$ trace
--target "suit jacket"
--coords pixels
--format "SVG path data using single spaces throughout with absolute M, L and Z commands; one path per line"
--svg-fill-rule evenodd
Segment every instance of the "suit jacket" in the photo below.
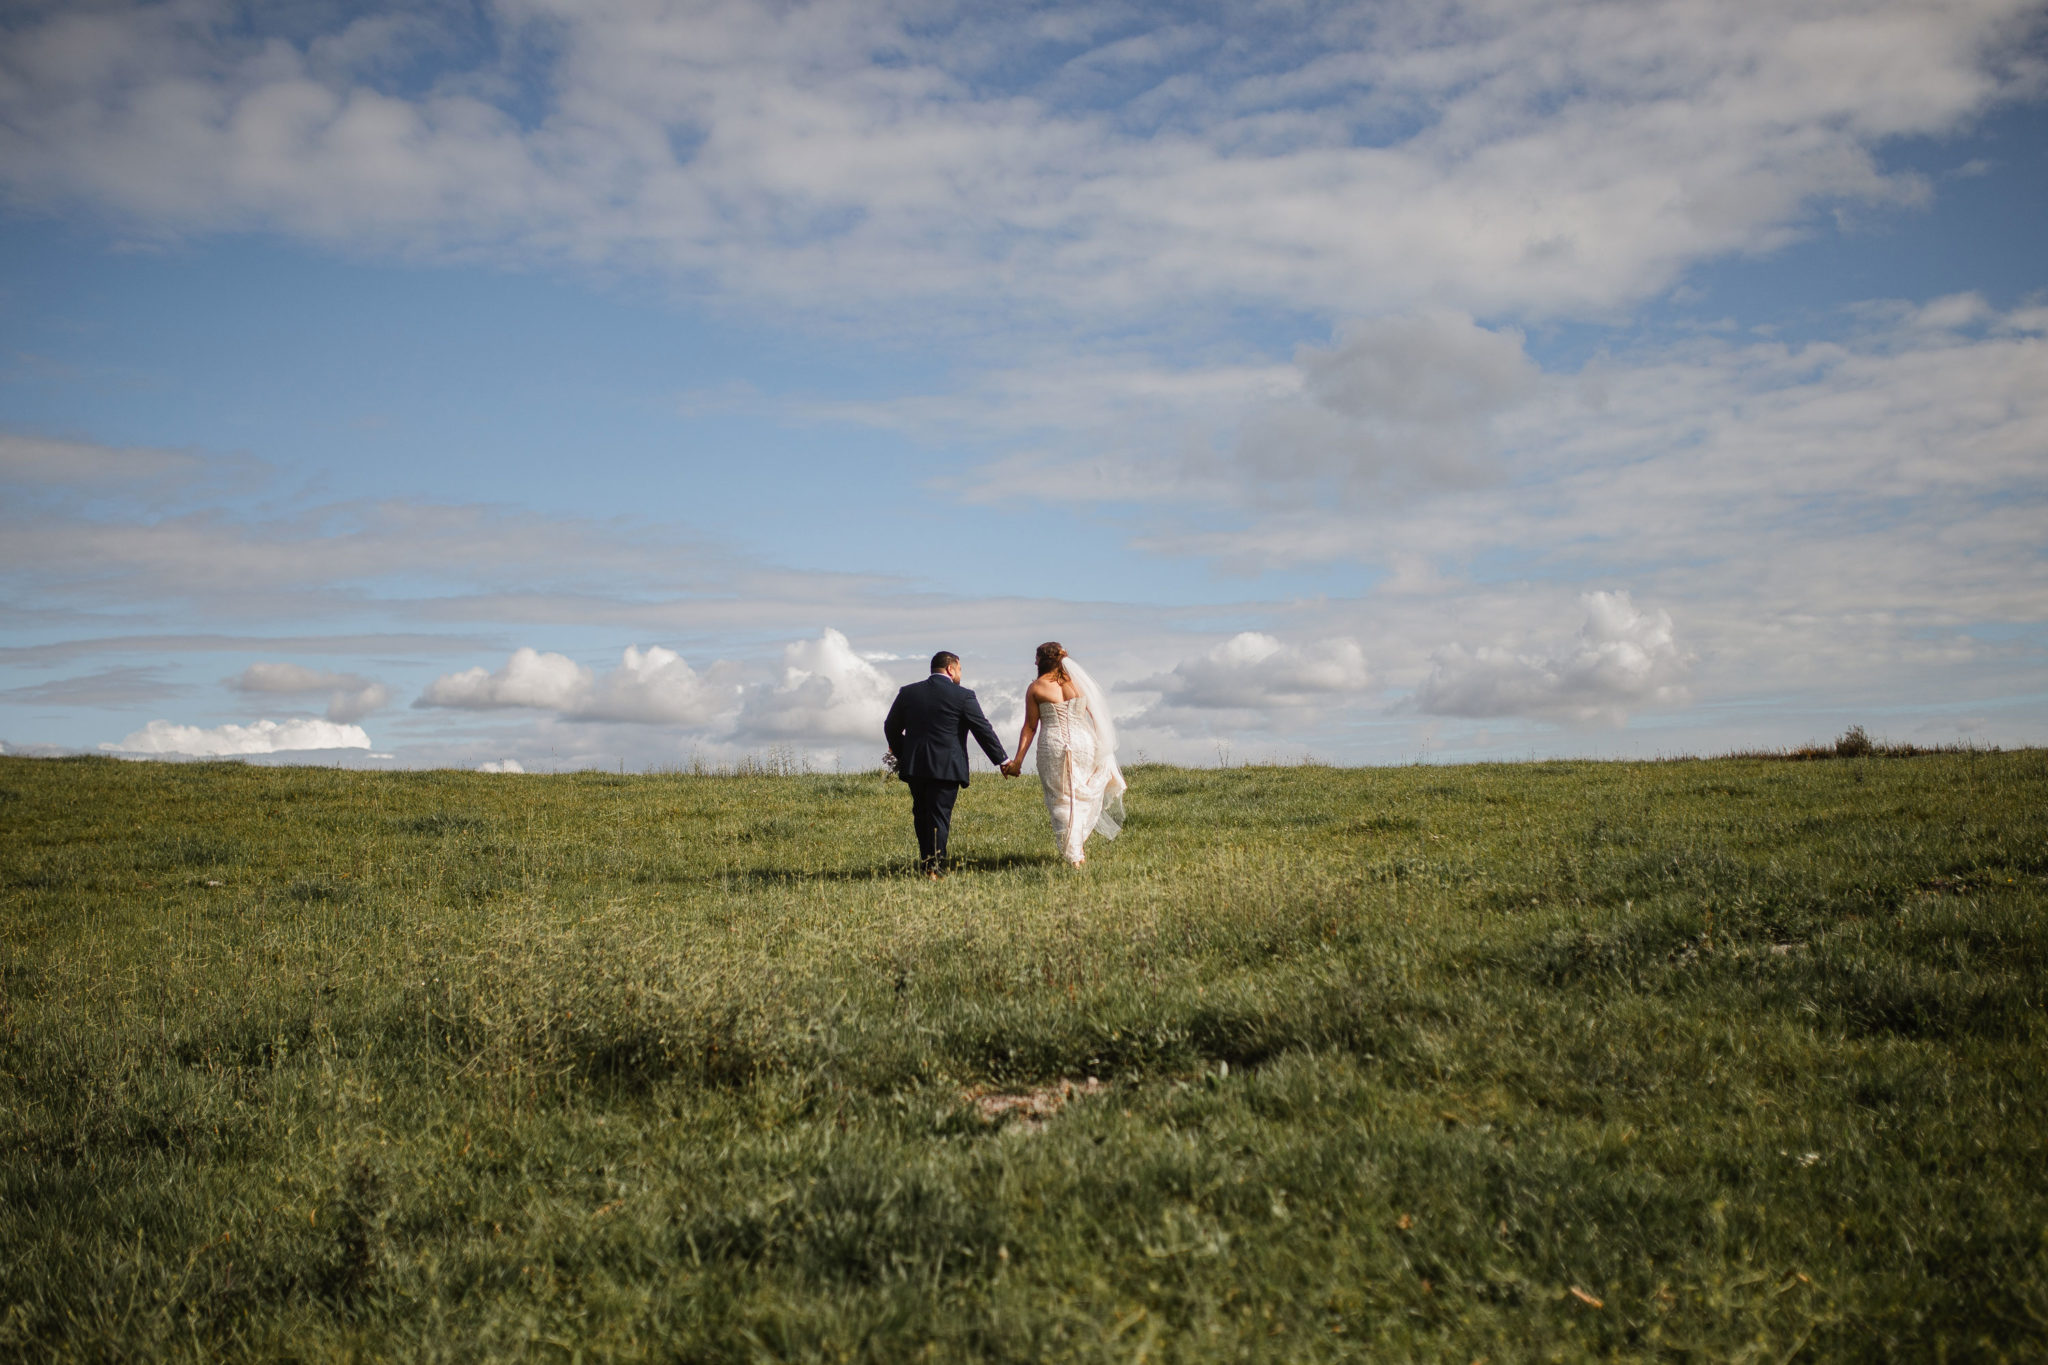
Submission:
M 1007 753 L 981 709 L 974 692 L 958 684 L 943 673 L 934 673 L 922 682 L 907 685 L 900 689 L 883 726 L 890 751 L 896 756 L 898 776 L 905 780 L 924 779 L 970 783 L 966 739 L 971 732 L 991 761 L 999 766 L 1007 760 Z

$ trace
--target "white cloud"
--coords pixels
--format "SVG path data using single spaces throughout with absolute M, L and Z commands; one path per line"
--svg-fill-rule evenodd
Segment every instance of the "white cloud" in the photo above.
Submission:
M 468 709 L 521 708 L 569 711 L 586 699 L 594 687 L 593 671 L 558 653 L 542 653 L 530 647 L 520 647 L 496 673 L 477 667 L 440 677 L 430 683 L 414 706 Z
M 1354 639 L 1327 639 L 1296 647 L 1259 632 L 1241 632 L 1201 655 L 1181 661 L 1169 672 L 1126 685 L 1126 690 L 1159 691 L 1162 708 L 1231 709 L 1262 711 L 1333 704 L 1356 698 L 1373 683 L 1362 648 Z
M 676 652 L 656 646 L 643 651 L 629 646 L 623 653 L 621 667 L 598 679 L 587 700 L 569 714 L 578 719 L 627 721 L 650 724 L 707 725 L 728 716 L 738 701 L 737 666 L 723 661 L 714 664 L 703 674 L 696 673 Z
M 1520 334 L 1477 327 L 1470 317 L 1445 311 L 1358 321 L 1340 329 L 1334 347 L 1299 347 L 1294 362 L 1301 381 L 1298 395 L 1254 410 L 1238 436 L 1236 463 L 1254 496 L 1291 500 L 1326 484 L 1347 495 L 1373 485 L 1462 484 L 1485 477 L 1491 418 L 1533 390 L 1538 371 L 1524 353 Z
M 1503 647 L 1452 645 L 1436 653 L 1432 670 L 1414 696 L 1412 704 L 1425 713 L 1476 718 L 1518 716 L 1577 723 L 1623 724 L 1631 711 L 1653 706 L 1671 707 L 1688 700 L 1683 683 L 1693 661 L 1676 643 L 1671 617 L 1663 610 L 1645 612 L 1635 607 L 1628 593 L 1599 591 L 1582 595 L 1586 616 L 1575 640 L 1560 649 L 1527 653 Z
M 672 649 L 627 647 L 618 668 L 602 676 L 563 655 L 521 647 L 494 673 L 478 667 L 436 678 L 414 705 L 466 709 L 522 708 L 551 711 L 564 719 L 664 725 L 703 726 L 727 717 L 738 704 L 737 666 L 722 661 L 699 675 Z
M 816 741 L 873 739 L 879 745 L 883 720 L 898 688 L 856 651 L 841 632 L 828 628 L 815 640 L 794 642 L 785 647 L 783 672 L 779 683 L 749 687 L 738 722 L 741 734 L 766 739 Z
M 742 665 L 723 660 L 699 674 L 668 649 L 627 649 L 620 668 L 601 675 L 563 656 L 523 647 L 495 672 L 477 668 L 441 676 L 429 686 L 415 705 L 473 710 L 523 709 L 542 713 L 530 731 L 495 730 L 490 743 L 514 749 L 529 763 L 542 754 L 551 765 L 630 763 L 637 766 L 735 762 L 757 754 L 761 746 L 821 763 L 839 763 L 850 752 L 879 751 L 882 718 L 898 686 L 853 648 L 844 632 L 826 628 L 818 637 L 785 645 L 775 678 L 746 682 Z M 589 725 L 590 721 L 622 721 L 667 728 L 670 733 L 603 734 Z M 473 765 L 481 755 L 463 755 L 460 761 Z M 517 745 L 503 742 L 514 733 L 523 735 Z
M 526 770 L 517 759 L 507 759 L 487 761 L 477 766 L 476 771 L 483 773 L 516 774 L 523 774 Z
M 1273 508 L 1358 503 L 1485 482 L 1500 476 L 1498 420 L 1536 392 L 1542 379 L 1517 330 L 1484 328 L 1463 312 L 1428 309 L 1350 321 L 1336 328 L 1330 346 L 1299 345 L 1288 365 L 1217 365 L 1178 370 L 1114 356 L 1048 359 L 1043 369 L 998 371 L 959 396 L 821 409 L 820 414 L 894 425 L 938 442 L 979 425 L 1028 440 L 1021 452 L 991 461 L 965 480 L 967 497 L 987 503 L 1023 496 L 1050 503 L 1185 502 Z
M 216 756 L 261 755 L 286 752 L 340 749 L 370 749 L 368 734 L 359 726 L 309 718 L 296 718 L 283 721 L 260 719 L 248 725 L 227 724 L 207 729 L 158 719 L 118 741 L 99 746 L 105 751 L 159 755 Z
M 226 681 L 229 687 L 245 693 L 275 695 L 295 695 L 328 694 L 327 719 L 342 723 L 354 722 L 389 704 L 391 697 L 388 687 L 355 674 L 317 670 L 293 663 L 260 661 L 251 664 L 240 674 Z
M 495 32 L 466 49 L 532 58 L 517 80 L 487 57 L 460 68 L 464 45 L 412 10 L 347 6 L 309 39 L 304 9 L 189 3 L 52 7 L 8 29 L 0 53 L 0 177 L 17 203 L 100 205 L 160 233 L 267 227 L 326 242 L 428 255 L 647 267 L 808 308 L 888 305 L 929 327 L 935 299 L 960 309 L 1007 298 L 1122 322 L 1134 311 L 1245 299 L 1358 316 L 1436 302 L 1482 314 L 1588 312 L 1654 293 L 1694 260 L 1783 243 L 1821 202 L 1914 202 L 1925 183 L 1880 171 L 1871 149 L 1890 136 L 1946 133 L 1999 99 L 2039 87 L 2024 37 L 2038 10 L 2031 0 L 1813 0 L 1777 6 L 1670 0 L 1615 6 L 1552 0 L 1317 6 L 1284 26 L 1249 11 L 1219 10 L 1203 21 L 1083 2 L 1044 9 L 828 0 L 789 9 L 726 0 L 669 9 L 622 0 L 524 0 L 482 12 Z M 421 53 L 440 59 L 439 78 L 420 89 L 397 76 Z
M 1187 516 L 1162 495 L 1139 544 L 1263 569 L 1323 561 L 1386 564 L 1397 574 L 1372 594 L 1371 621 L 1348 628 L 1374 640 L 1381 672 L 1405 685 L 1408 652 L 1445 646 L 1445 621 L 1465 619 L 1496 643 L 1532 608 L 1556 605 L 1548 590 L 1481 589 L 1468 580 L 1482 562 L 1489 576 L 1560 585 L 1619 579 L 1685 615 L 1688 639 L 1711 656 L 1709 691 L 1722 696 L 1811 678 L 1888 675 L 1899 681 L 1916 637 L 1986 622 L 2035 623 L 2048 619 L 2048 565 L 2038 530 L 2048 499 L 2048 342 L 2019 325 L 2025 314 L 1988 315 L 1968 300 L 1874 308 L 1840 337 L 1801 345 L 1744 337 L 1692 337 L 1590 364 L 1579 374 L 1547 375 L 1497 419 L 1490 454 L 1507 476 L 1489 485 L 1423 490 L 1398 506 L 1240 505 L 1224 515 Z
M 1486 453 L 1507 475 L 1488 484 L 1416 487 L 1400 505 L 1209 504 L 1188 515 L 1169 489 L 1126 521 L 1147 546 L 1263 567 L 1325 560 L 1400 570 L 1360 595 L 1220 603 L 1228 588 L 1180 606 L 1044 599 L 986 604 L 877 579 L 724 570 L 715 592 L 696 591 L 702 557 L 650 531 L 621 551 L 600 526 L 461 509 L 393 509 L 359 521 L 318 508 L 250 526 L 227 517 L 34 516 L 0 505 L 0 560 L 24 601 L 42 593 L 45 549 L 78 584 L 132 583 L 133 596 L 89 598 L 158 622 L 239 609 L 238 592 L 282 578 L 397 621 L 516 622 L 519 631 L 600 626 L 625 638 L 754 638 L 823 617 L 860 642 L 918 659 L 934 640 L 968 652 L 971 667 L 1038 638 L 1095 639 L 1087 659 L 1104 678 L 1153 678 L 1178 668 L 1187 630 L 1253 626 L 1288 642 L 1340 637 L 1370 642 L 1373 671 L 1393 691 L 1421 689 L 1440 649 L 1483 647 L 1555 663 L 1561 649 L 1521 632 L 1546 619 L 1568 636 L 1579 587 L 1620 582 L 1677 616 L 1698 660 L 1682 681 L 1719 708 L 1693 724 L 1707 736 L 1739 698 L 1823 691 L 1879 707 L 1954 695 L 1979 709 L 2038 690 L 2040 625 L 2048 619 L 2048 565 L 2039 530 L 2048 500 L 2048 346 L 2039 309 L 1997 314 L 1966 298 L 1860 309 L 1834 339 L 1796 345 L 1738 334 L 1684 337 L 1591 364 L 1580 374 L 1546 375 L 1494 418 Z M 685 731 L 659 761 L 687 761 L 695 743 L 780 741 L 808 726 L 713 667 L 696 674 L 733 691 L 708 721 L 686 685 L 667 709 L 621 699 L 662 659 L 651 649 L 605 693 L 588 669 L 588 688 L 536 696 L 545 716 L 672 716 Z M 334 658 L 318 639 L 155 635 L 16 647 L 0 663 L 36 669 L 83 649 L 133 651 L 143 660 L 189 645 L 256 657 Z M 357 657 L 474 658 L 478 637 L 338 636 Z M 1170 711 L 1174 725 L 1284 732 L 1300 715 L 1181 706 Z M 448 579 L 466 564 L 490 592 L 381 596 L 372 571 Z M 1132 384 L 1165 424 L 1204 372 L 1192 369 L 1171 384 Z M 1225 368 L 1240 411 L 1277 401 L 1271 375 L 1254 383 Z M 466 750 L 445 760 L 465 766 L 508 752 L 547 765 L 554 734 L 540 748 Z M 589 591 L 531 586 L 532 543 L 545 537 L 547 572 Z M 1108 449 L 1122 428 L 1083 425 L 1062 439 Z M 1123 399 L 1090 399 L 1076 420 L 1116 414 Z M 1056 395 L 1057 385 L 1017 376 L 1013 392 Z M 1355 704 L 1343 713 L 1362 730 L 1382 723 Z M 1062 483 L 1041 465 L 1031 471 L 1040 488 Z M 735 729 L 744 701 L 759 729 Z M 468 704 L 508 694 L 494 683 Z

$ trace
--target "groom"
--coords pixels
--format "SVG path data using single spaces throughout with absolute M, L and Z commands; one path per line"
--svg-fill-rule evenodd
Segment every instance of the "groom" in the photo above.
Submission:
M 929 678 L 901 688 L 885 720 L 885 735 L 900 778 L 910 785 L 913 801 L 913 819 L 925 875 L 937 879 L 944 867 L 951 815 L 959 790 L 970 783 L 966 739 L 970 731 L 992 762 L 1001 767 L 1008 756 L 971 690 L 961 687 L 959 657 L 943 650 L 931 657 Z

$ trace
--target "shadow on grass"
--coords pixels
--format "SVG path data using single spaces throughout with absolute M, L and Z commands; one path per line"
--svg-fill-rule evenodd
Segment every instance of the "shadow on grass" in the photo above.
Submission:
M 1054 853 L 1041 851 L 1030 853 L 1010 853 L 978 856 L 970 855 L 949 857 L 949 870 L 956 873 L 967 872 L 993 872 L 1024 868 L 1035 868 L 1062 865 L 1061 861 Z
M 779 885 L 807 882 L 854 882 L 918 878 L 922 872 L 916 859 L 906 856 L 894 856 L 863 865 L 828 868 L 781 865 L 762 865 L 712 874 L 691 880 L 726 881 L 750 886 Z M 953 876 L 1055 866 L 1061 861 L 1050 852 L 950 856 L 946 875 Z

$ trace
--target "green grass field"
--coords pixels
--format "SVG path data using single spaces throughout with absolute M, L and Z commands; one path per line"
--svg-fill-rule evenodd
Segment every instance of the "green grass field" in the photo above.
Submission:
M 913 878 L 907 794 L 878 777 L 503 776 L 0 759 L 0 1353 L 16 1359 L 1375 1360 L 2048 1359 L 2048 752 L 1842 759 L 1132 771 L 1128 833 L 1077 873 L 1056 863 L 1034 784 L 981 779 L 962 797 L 949 879 Z

